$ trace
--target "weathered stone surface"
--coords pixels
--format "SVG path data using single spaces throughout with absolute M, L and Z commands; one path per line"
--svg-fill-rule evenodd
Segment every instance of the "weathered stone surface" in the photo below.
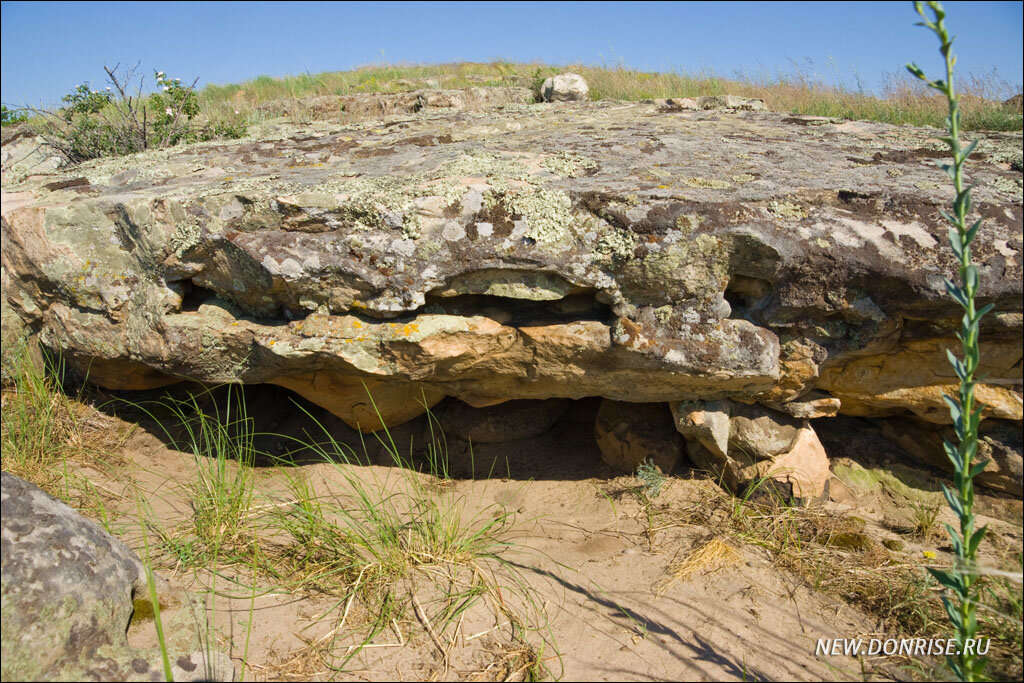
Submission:
M 473 88 L 441 90 L 428 89 L 405 92 L 313 97 L 270 101 L 259 106 L 259 110 L 266 115 L 341 121 L 349 121 L 354 119 L 426 112 L 434 110 L 455 111 L 475 111 L 504 105 L 527 104 L 534 102 L 534 93 L 527 87 L 477 87 Z M 433 138 L 425 137 L 414 143 L 423 146 L 445 144 L 451 137 L 441 134 Z
M 584 78 L 578 74 L 564 73 L 546 79 L 541 86 L 541 97 L 546 102 L 585 101 L 589 98 L 589 88 Z
M 474 408 L 460 401 L 451 402 L 437 413 L 437 420 L 445 436 L 452 436 L 475 443 L 494 443 L 535 437 L 545 432 L 553 425 L 568 406 L 569 401 L 562 399 L 551 399 L 542 401 L 511 401 L 488 407 Z
M 838 414 L 841 407 L 841 400 L 830 396 L 820 391 L 812 391 L 799 399 L 783 403 L 777 402 L 761 401 L 765 406 L 793 417 L 803 419 L 813 419 L 825 417 L 833 417 Z
M 29 175 L 55 173 L 61 165 L 61 157 L 56 151 L 44 145 L 42 139 L 35 135 L 30 124 L 23 123 L 11 126 L 4 126 L 0 135 L 0 170 L 0 177 L 3 183 L 19 182 Z
M 791 417 L 754 405 L 735 404 L 730 412 L 729 446 L 731 451 L 737 450 L 752 459 L 766 459 L 789 451 L 804 423 Z
M 688 440 L 699 442 L 713 454 L 721 458 L 727 457 L 730 431 L 729 419 L 732 407 L 730 401 L 702 401 L 674 402 L 670 404 L 677 431 Z
M 272 379 L 271 383 L 286 387 L 335 414 L 351 427 L 364 431 L 377 431 L 387 426 L 399 425 L 424 413 L 444 398 L 445 394 L 430 386 L 411 383 L 385 382 L 324 371 L 289 375 Z
M 1020 497 L 1024 494 L 1024 437 L 1020 423 L 993 420 L 983 422 L 979 428 L 978 461 L 989 460 L 988 466 L 976 477 L 976 482 L 991 489 Z M 941 471 L 952 473 L 953 468 L 943 449 L 943 439 L 957 444 L 955 432 L 952 426 L 941 427 L 913 418 L 892 418 L 880 421 L 882 425 L 881 435 L 897 444 L 915 459 Z
M 3 181 L 3 297 L 24 325 L 93 381 L 115 388 L 146 388 L 183 380 L 282 384 L 367 429 L 364 381 L 388 408 L 384 423 L 406 420 L 422 410 L 416 399 L 453 396 L 480 406 L 512 399 L 597 396 L 635 402 L 737 399 L 796 408 L 812 390 L 827 392 L 808 416 L 841 402 L 840 412 L 871 417 L 909 411 L 933 421 L 949 420 L 941 395 L 954 380 L 945 357 L 961 315 L 941 283 L 956 272 L 938 211 L 950 202 L 944 177 L 932 164 L 941 147 L 930 131 L 861 122 L 807 121 L 781 114 L 730 110 L 662 112 L 656 104 L 601 102 L 565 108 L 531 104 L 463 112 L 430 108 L 344 124 L 275 125 L 256 130 L 252 139 L 193 145 Z M 1021 419 L 1021 173 L 1007 161 L 1021 150 L 1018 134 L 986 134 L 971 168 L 976 208 L 985 221 L 974 248 L 982 282 L 981 301 L 997 308 L 984 322 L 980 397 L 992 418 Z
M 701 109 L 695 99 L 689 98 L 668 98 L 666 99 L 656 99 L 652 101 L 663 112 L 670 112 L 694 110 Z
M 603 460 L 616 469 L 627 472 L 634 472 L 643 461 L 649 458 L 664 473 L 671 473 L 683 454 L 684 442 L 679 433 L 674 429 L 672 414 L 664 403 L 629 403 L 605 399 L 602 403 L 596 419 L 594 432 Z
M 5 471 L 0 476 L 2 484 L 2 653 L 0 660 L 4 680 L 164 680 L 160 651 L 130 648 L 126 635 L 133 612 L 133 599 L 149 600 L 144 565 L 127 547 L 65 505 Z M 189 599 L 170 590 L 162 579 L 157 579 L 161 602 L 169 605 L 163 620 L 175 681 L 233 680 L 233 666 L 229 658 L 218 653 L 204 654 L 195 631 L 195 615 L 189 608 L 174 610 L 169 607 Z
M 772 488 L 784 497 L 806 502 L 819 500 L 826 494 L 829 475 L 829 465 L 826 452 L 809 423 L 756 405 L 749 406 L 734 403 L 730 408 L 715 405 L 716 410 L 673 410 L 677 416 L 683 413 L 683 419 L 676 418 L 676 426 L 687 438 L 687 454 L 694 463 L 720 479 L 732 491 L 742 493 L 752 484 L 764 479 L 761 485 Z M 700 428 L 693 425 L 714 424 L 716 416 L 719 430 L 722 417 L 728 416 L 728 451 L 722 452 L 720 437 L 712 441 L 702 435 Z
M 953 422 L 942 394 L 956 395 L 959 381 L 944 354 L 947 347 L 959 351 L 959 342 L 943 339 L 913 339 L 902 342 L 899 347 L 885 353 L 862 356 L 837 365 L 826 364 L 816 385 L 841 400 L 843 413 L 851 415 L 866 416 L 892 415 L 908 410 L 926 421 L 942 424 Z M 978 387 L 977 398 L 984 407 L 983 416 L 1020 421 L 1024 417 L 1019 378 L 1001 384 L 997 378 L 1010 378 L 1020 371 L 1021 339 L 987 339 L 983 333 L 981 343 L 981 363 L 980 376 L 990 378 L 988 383 Z
M 763 100 L 756 98 L 747 98 L 730 95 L 722 96 L 706 96 L 698 97 L 696 102 L 698 109 L 730 109 L 752 111 L 766 111 L 767 109 Z

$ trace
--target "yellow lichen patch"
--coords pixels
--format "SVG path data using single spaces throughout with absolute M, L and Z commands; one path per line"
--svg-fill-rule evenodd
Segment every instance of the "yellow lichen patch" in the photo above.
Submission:
M 719 180 L 696 176 L 683 179 L 684 184 L 690 187 L 704 189 L 726 189 L 732 186 L 730 182 Z
M 768 203 L 767 208 L 768 212 L 775 216 L 789 218 L 795 218 L 800 219 L 807 218 L 808 212 L 804 208 L 797 204 L 786 201 L 773 200 Z

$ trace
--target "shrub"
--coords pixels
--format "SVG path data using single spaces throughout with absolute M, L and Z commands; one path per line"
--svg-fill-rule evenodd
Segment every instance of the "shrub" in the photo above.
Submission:
M 4 105 L 0 105 L 0 125 L 6 126 L 21 123 L 28 120 L 28 114 L 22 110 L 10 110 Z
M 68 163 L 77 163 L 98 157 L 121 155 L 169 147 L 180 143 L 223 138 L 238 138 L 245 134 L 245 121 L 194 123 L 201 111 L 194 88 L 198 78 L 189 85 L 183 84 L 180 78 L 170 78 L 162 71 L 155 71 L 154 78 L 158 91 L 148 95 L 143 95 L 144 77 L 135 78 L 134 69 L 130 69 L 122 76 L 118 74 L 118 67 L 105 67 L 109 84 L 103 91 L 94 90 L 85 82 L 61 99 L 66 104 L 56 111 L 32 110 L 41 116 L 41 134 L 46 143 L 59 152 Z

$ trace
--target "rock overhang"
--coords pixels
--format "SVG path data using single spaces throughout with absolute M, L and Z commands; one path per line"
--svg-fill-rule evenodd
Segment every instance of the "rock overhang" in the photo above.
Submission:
M 931 340 L 949 340 L 956 312 L 941 283 L 954 267 L 938 212 L 949 200 L 933 158 L 940 148 L 931 131 L 856 122 L 797 123 L 800 119 L 770 113 L 664 112 L 648 104 L 604 102 L 566 106 L 515 105 L 492 111 L 409 115 L 350 125 L 281 126 L 252 140 L 203 144 L 88 164 L 52 177 L 24 179 L 3 189 L 5 301 L 50 343 L 109 386 L 165 383 L 181 379 L 280 383 L 344 415 L 357 398 L 327 399 L 329 391 L 416 393 L 502 399 L 599 396 L 636 402 L 729 398 L 786 402 L 818 387 L 848 398 L 857 411 L 915 409 L 915 403 L 893 393 L 897 361 L 884 382 L 853 369 L 863 357 L 908 358 L 907 322 L 934 321 Z M 990 369 L 1001 417 L 1012 417 L 1020 396 L 1021 226 L 1020 175 L 1009 164 L 1020 135 L 989 135 L 973 168 L 976 205 L 986 224 L 976 249 L 986 299 L 998 307 L 987 328 L 998 362 Z M 910 388 L 932 415 L 937 388 L 953 381 L 926 353 L 910 353 L 926 369 Z

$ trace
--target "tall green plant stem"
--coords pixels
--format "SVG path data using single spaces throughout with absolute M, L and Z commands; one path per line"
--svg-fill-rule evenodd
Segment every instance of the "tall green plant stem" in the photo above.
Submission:
M 950 410 L 959 444 L 944 443 L 946 454 L 953 464 L 955 491 L 943 486 L 946 501 L 959 519 L 959 531 L 947 524 L 955 556 L 954 568 L 948 571 L 929 568 L 932 575 L 955 595 L 955 602 L 945 595 L 942 599 L 955 631 L 959 653 L 948 658 L 949 666 L 960 680 L 971 681 L 980 678 L 985 661 L 970 650 L 978 630 L 976 615 L 977 550 L 987 527 L 975 530 L 973 479 L 987 466 L 987 461 L 973 464 L 976 456 L 981 408 L 975 400 L 976 374 L 979 364 L 979 321 L 992 307 L 991 303 L 977 311 L 975 303 L 979 283 L 977 267 L 973 265 L 970 246 L 981 224 L 980 218 L 968 227 L 967 217 L 972 207 L 970 188 L 964 186 L 963 167 L 978 140 L 962 149 L 959 139 L 959 99 L 954 90 L 953 79 L 956 58 L 952 52 L 952 41 L 944 24 L 945 12 L 939 2 L 927 2 L 935 20 L 929 21 L 921 2 L 914 2 L 915 8 L 924 20 L 919 24 L 932 30 L 939 38 L 946 68 L 946 80 L 929 80 L 915 63 L 907 66 L 910 72 L 946 96 L 949 106 L 947 122 L 948 136 L 940 139 L 950 147 L 952 162 L 940 165 L 953 182 L 955 193 L 952 215 L 942 212 L 951 225 L 949 232 L 950 245 L 959 262 L 960 285 L 947 279 L 945 283 L 948 292 L 965 310 L 957 337 L 961 341 L 963 361 L 947 350 L 948 358 L 960 381 L 958 397 L 944 396 Z

